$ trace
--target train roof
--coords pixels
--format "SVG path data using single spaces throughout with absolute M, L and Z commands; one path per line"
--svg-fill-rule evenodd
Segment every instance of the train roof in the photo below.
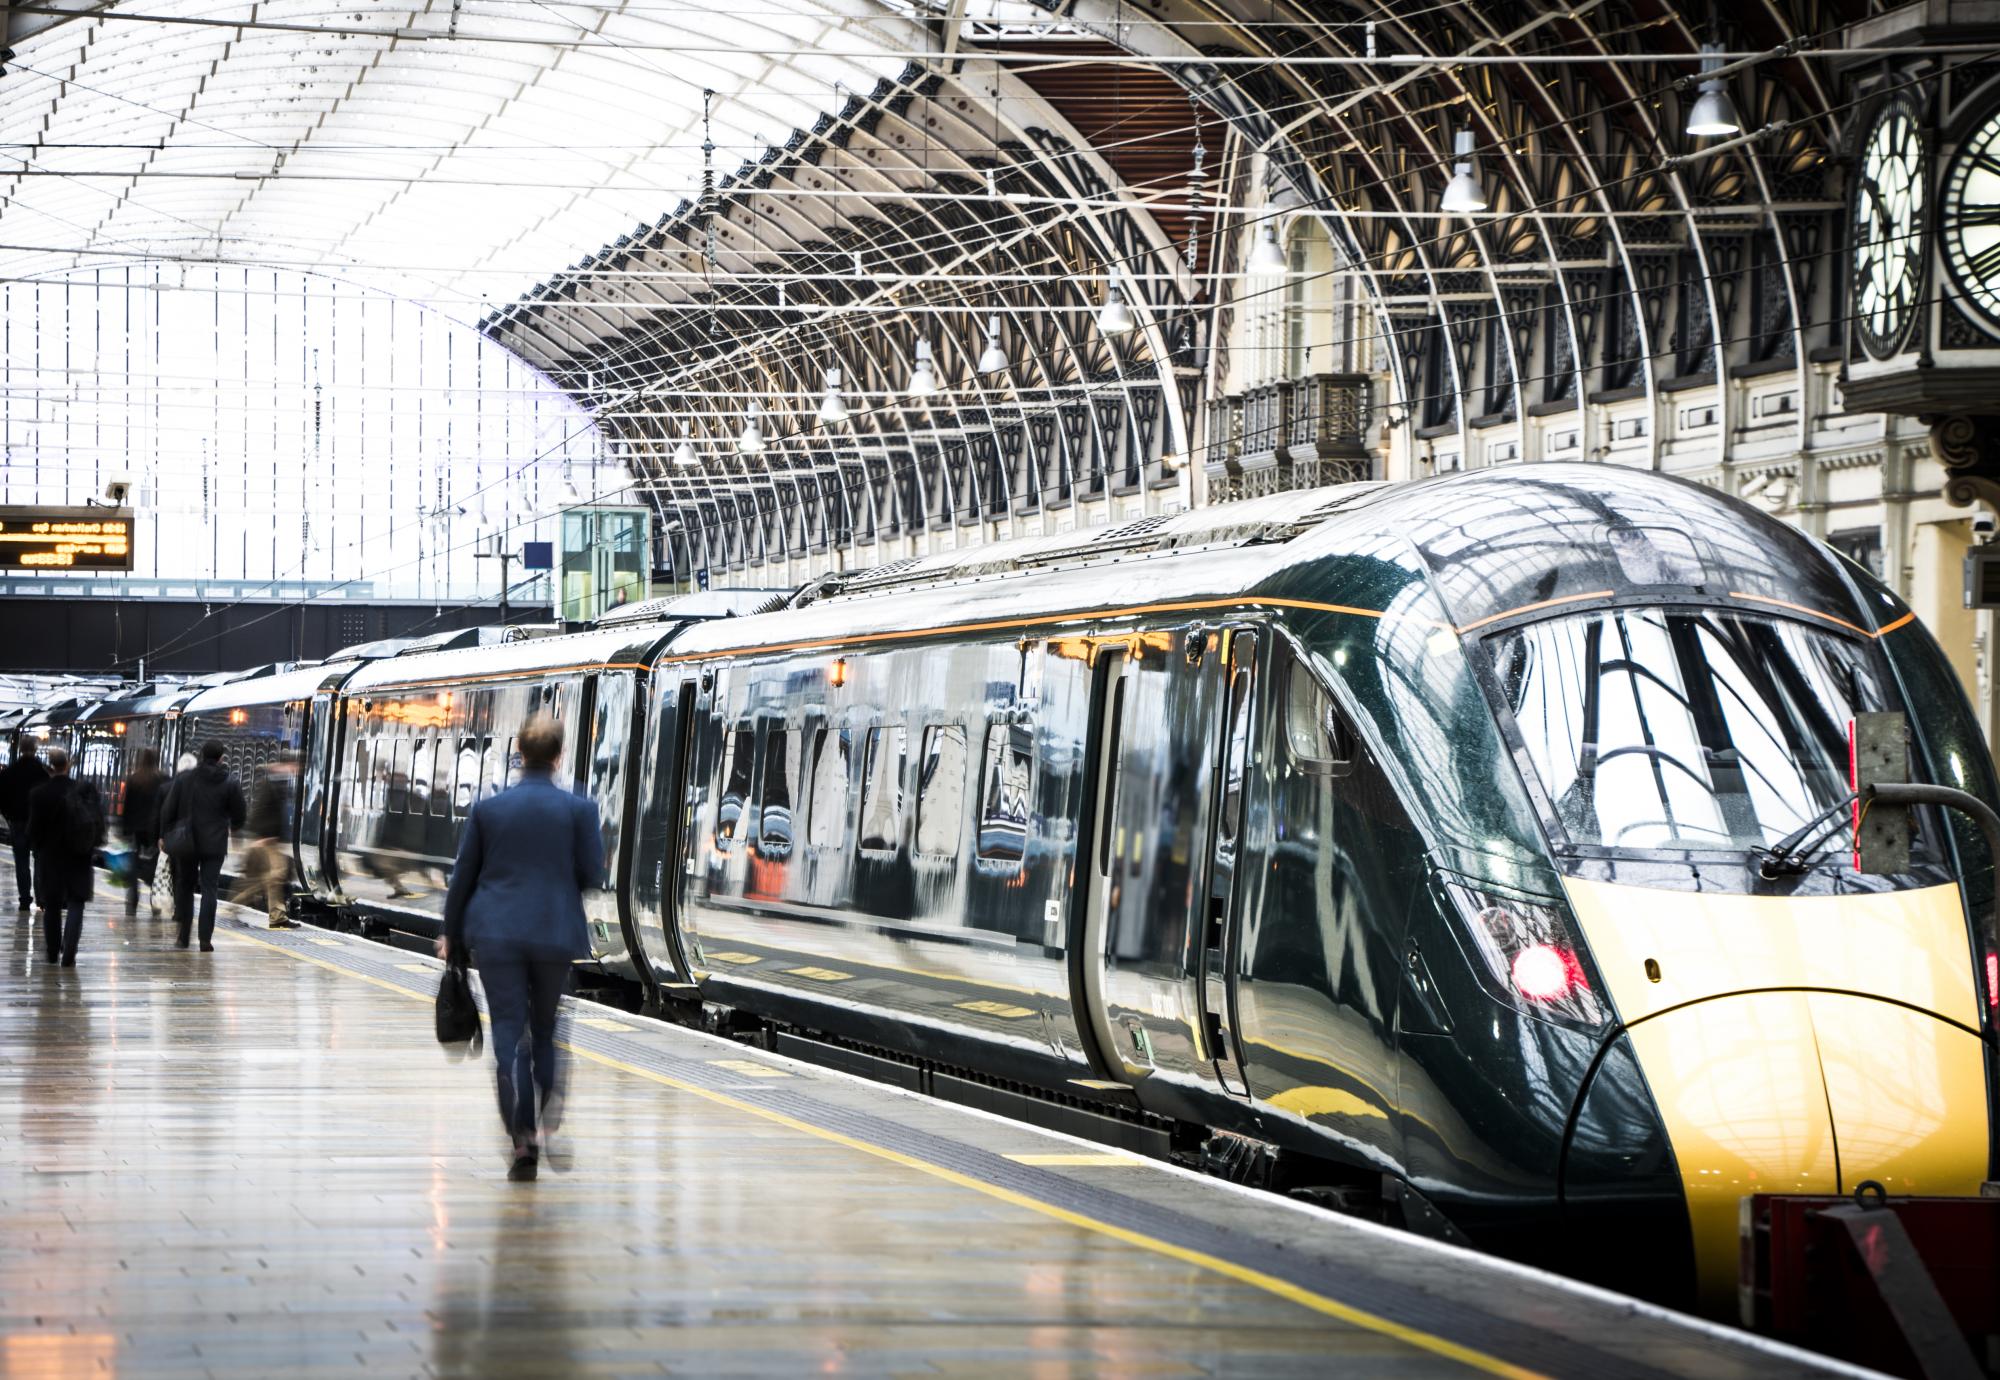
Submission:
M 124 687 L 103 698 L 92 702 L 78 717 L 78 723 L 96 723 L 111 719 L 157 716 L 165 713 L 179 701 L 196 692 L 196 687 L 187 683 L 157 684 L 148 682 Z
M 330 683 L 339 683 L 359 662 L 330 663 L 289 664 L 283 669 L 271 669 L 203 689 L 180 707 L 185 716 L 199 716 L 238 707 L 257 706 L 306 700 Z
M 525 641 L 404 655 L 365 663 L 343 686 L 348 691 L 465 681 L 621 665 L 638 666 L 675 625 L 657 623 L 617 626 L 564 635 L 533 638 Z

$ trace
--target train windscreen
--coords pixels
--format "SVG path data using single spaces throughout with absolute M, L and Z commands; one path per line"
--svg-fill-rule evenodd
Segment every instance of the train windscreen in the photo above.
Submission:
M 1711 608 L 1620 608 L 1513 627 L 1486 639 L 1499 685 L 1559 826 L 1574 847 L 1617 850 L 1732 851 L 1771 845 L 1835 807 L 1848 795 L 1847 733 L 1852 714 L 1884 707 L 1874 657 L 1859 641 L 1789 621 L 1746 616 Z

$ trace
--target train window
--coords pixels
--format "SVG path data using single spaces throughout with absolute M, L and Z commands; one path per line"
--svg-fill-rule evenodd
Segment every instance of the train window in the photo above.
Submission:
M 743 816 L 751 791 L 755 742 L 754 727 L 745 723 L 728 732 L 725 738 L 721 775 L 723 784 L 719 803 L 716 834 L 718 846 L 724 849 L 733 848 L 743 830 Z
M 411 814 L 428 813 L 433 745 L 431 738 L 421 737 L 413 744 L 407 780 L 407 812 Z
M 1285 734 L 1294 762 L 1309 770 L 1339 773 L 1352 768 L 1357 750 L 1357 740 L 1351 725 L 1314 674 L 1300 660 L 1290 658 L 1286 675 Z
M 851 742 L 848 731 L 822 727 L 816 731 L 810 761 L 811 775 L 807 825 L 807 843 L 814 847 L 838 848 L 845 843 L 849 806 Z
M 916 851 L 923 854 L 949 855 L 957 852 L 963 825 L 967 756 L 966 733 L 961 725 L 933 725 L 924 729 L 916 827 Z
M 1246 665 L 1236 670 L 1230 680 L 1227 727 L 1228 737 L 1224 770 L 1224 790 L 1220 815 L 1220 834 L 1223 844 L 1233 844 L 1241 824 L 1245 769 L 1250 730 L 1250 709 L 1252 680 L 1250 671 Z
M 434 816 L 445 816 L 449 814 L 453 797 L 452 779 L 456 763 L 452 740 L 448 737 L 440 737 L 434 748 L 432 784 L 430 794 L 430 813 Z
M 453 808 L 457 818 L 463 819 L 479 797 L 479 777 L 481 762 L 478 737 L 460 737 L 456 765 L 456 779 L 453 797 Z
M 483 738 L 482 755 L 483 759 L 480 774 L 480 798 L 484 799 L 498 793 L 504 787 L 506 774 L 506 753 L 509 741 L 488 735 Z
M 792 803 L 797 772 L 798 735 L 788 731 L 780 722 L 772 721 L 767 729 L 763 763 L 763 773 L 758 830 L 760 844 L 769 844 L 774 850 L 788 850 L 792 840 Z
M 392 742 L 392 763 L 388 778 L 385 805 L 385 813 L 404 813 L 408 807 L 409 785 L 412 743 L 407 739 L 399 737 Z
M 995 723 L 988 725 L 984 755 L 984 775 L 976 850 L 979 858 L 1003 862 L 1019 862 L 1024 858 L 1030 809 L 1034 756 L 1032 727 Z
M 861 836 L 859 848 L 872 851 L 893 851 L 899 846 L 903 796 L 903 770 L 907 755 L 907 730 L 899 725 L 888 729 L 876 728 L 868 730 L 864 753 Z

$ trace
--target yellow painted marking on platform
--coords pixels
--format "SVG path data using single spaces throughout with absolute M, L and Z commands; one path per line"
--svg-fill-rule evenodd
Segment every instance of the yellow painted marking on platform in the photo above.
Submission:
M 429 965 L 414 963 L 399 963 L 394 966 L 403 971 L 428 975 L 440 971 Z
M 785 970 L 789 975 L 798 976 L 817 981 L 832 982 L 847 980 L 853 977 L 851 973 L 820 967 L 808 966 Z
M 1266 1273 L 1090 1217 L 936 1164 L 690 1083 L 589 1050 L 565 1045 L 574 1055 L 729 1109 L 904 1167 L 1055 1220 L 1222 1275 L 1322 1314 L 1489 1374 L 1516 1380 L 1547 1380 L 1544 1374 L 1451 1340 L 1364 1310 Z M 225 938 L 256 945 L 323 969 L 364 981 L 423 1003 L 435 997 L 249 935 L 224 932 Z
M 1069 1152 L 1065 1153 L 1021 1153 L 1004 1155 L 1008 1160 L 1025 1165 L 1051 1167 L 1089 1167 L 1096 1166 L 1127 1167 L 1144 1163 L 1136 1157 L 1112 1153 Z
M 752 964 L 762 961 L 762 956 L 748 953 L 731 951 L 710 953 L 705 956 L 710 961 L 733 964 Z
M 588 1016 L 574 1018 L 577 1023 L 598 1030 L 616 1032 L 629 1032 L 635 1029 L 631 1025 L 611 1018 Z
M 784 1078 L 793 1076 L 789 1071 L 776 1068 L 749 1060 L 710 1060 L 711 1065 L 751 1077 L 772 1078 Z
M 1026 1017 L 1035 1014 L 1034 1009 L 990 1000 L 974 1000 L 955 1003 L 956 1008 L 1008 1019 Z

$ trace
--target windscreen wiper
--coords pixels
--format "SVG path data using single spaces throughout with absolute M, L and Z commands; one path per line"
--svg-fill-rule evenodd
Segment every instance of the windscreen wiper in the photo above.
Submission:
M 1811 865 L 1811 859 L 1820 844 L 1836 830 L 1837 826 L 1829 826 L 1829 821 L 1851 808 L 1857 798 L 1854 793 L 1850 793 L 1823 812 L 1770 846 L 1753 846 L 1750 851 L 1762 857 L 1759 867 L 1760 875 L 1767 881 L 1777 877 L 1803 875 Z

